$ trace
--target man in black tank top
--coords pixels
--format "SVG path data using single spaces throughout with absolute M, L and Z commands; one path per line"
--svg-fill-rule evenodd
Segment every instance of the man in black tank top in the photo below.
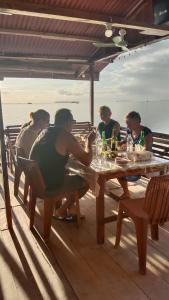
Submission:
M 35 142 L 33 146 L 31 151 L 30 158 L 37 161 L 46 185 L 46 188 L 49 193 L 60 192 L 69 192 L 78 191 L 79 197 L 80 198 L 86 193 L 89 187 L 86 181 L 81 177 L 77 175 L 68 175 L 66 171 L 66 165 L 69 158 L 69 154 L 71 154 L 77 159 L 85 165 L 90 165 L 92 158 L 92 144 L 95 138 L 95 134 L 91 133 L 88 137 L 87 142 L 87 149 L 85 152 L 82 147 L 71 133 L 74 120 L 70 110 L 66 109 L 61 109 L 56 112 L 55 119 L 55 126 L 49 128 L 41 134 Z M 68 199 L 57 211 L 57 216 L 62 217 L 66 217 L 68 209 L 73 211 L 73 203 L 74 199 Z

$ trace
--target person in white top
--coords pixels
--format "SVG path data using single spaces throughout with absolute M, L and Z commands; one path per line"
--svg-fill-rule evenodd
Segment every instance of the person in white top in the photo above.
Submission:
M 41 131 L 49 126 L 50 116 L 48 112 L 44 110 L 40 109 L 38 110 L 30 113 L 30 115 L 31 121 L 23 126 L 16 140 L 15 146 L 20 149 L 26 158 L 29 158 L 30 151 L 32 147 L 33 144 Z

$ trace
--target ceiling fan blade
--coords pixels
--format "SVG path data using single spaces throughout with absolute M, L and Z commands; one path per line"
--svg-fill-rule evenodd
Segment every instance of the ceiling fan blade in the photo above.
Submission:
M 127 52 L 128 51 L 130 50 L 125 46 L 122 46 L 121 48 L 122 50 Z
M 104 48 L 109 47 L 111 48 L 112 47 L 116 47 L 117 46 L 113 43 L 93 43 L 94 46 L 99 48 L 100 47 L 106 47 Z
M 115 44 L 118 44 L 122 42 L 123 40 L 124 39 L 120 36 L 114 36 L 112 39 Z

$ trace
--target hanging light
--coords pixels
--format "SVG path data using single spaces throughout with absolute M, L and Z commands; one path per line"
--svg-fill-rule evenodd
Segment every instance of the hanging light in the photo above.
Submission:
M 119 35 L 122 37 L 124 37 L 126 34 L 126 30 L 121 28 L 119 31 Z
M 106 24 L 105 36 L 107 37 L 111 37 L 113 34 L 112 25 L 109 23 Z

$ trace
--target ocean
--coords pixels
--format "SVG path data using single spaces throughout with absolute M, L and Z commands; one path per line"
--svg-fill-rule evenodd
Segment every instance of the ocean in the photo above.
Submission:
M 126 101 L 106 101 L 102 102 L 95 99 L 95 107 L 94 114 L 96 127 L 100 120 L 98 111 L 100 105 L 107 105 L 111 107 L 112 111 L 112 118 L 120 122 L 121 126 L 125 126 L 125 116 L 129 111 L 134 110 L 138 111 L 141 115 L 142 119 L 142 123 L 150 128 L 154 131 L 165 133 L 169 133 L 169 101 L 142 101 L 138 102 Z M 89 103 L 83 102 L 78 103 L 80 104 L 71 103 L 73 104 L 62 104 L 60 103 L 56 104 L 50 103 L 52 104 L 3 104 L 3 110 L 4 126 L 18 124 L 22 124 L 28 121 L 30 112 L 34 111 L 38 109 L 42 108 L 46 110 L 50 113 L 51 118 L 50 122 L 53 123 L 54 121 L 54 115 L 57 109 L 65 107 L 71 109 L 75 119 L 78 121 L 90 121 L 90 110 Z

